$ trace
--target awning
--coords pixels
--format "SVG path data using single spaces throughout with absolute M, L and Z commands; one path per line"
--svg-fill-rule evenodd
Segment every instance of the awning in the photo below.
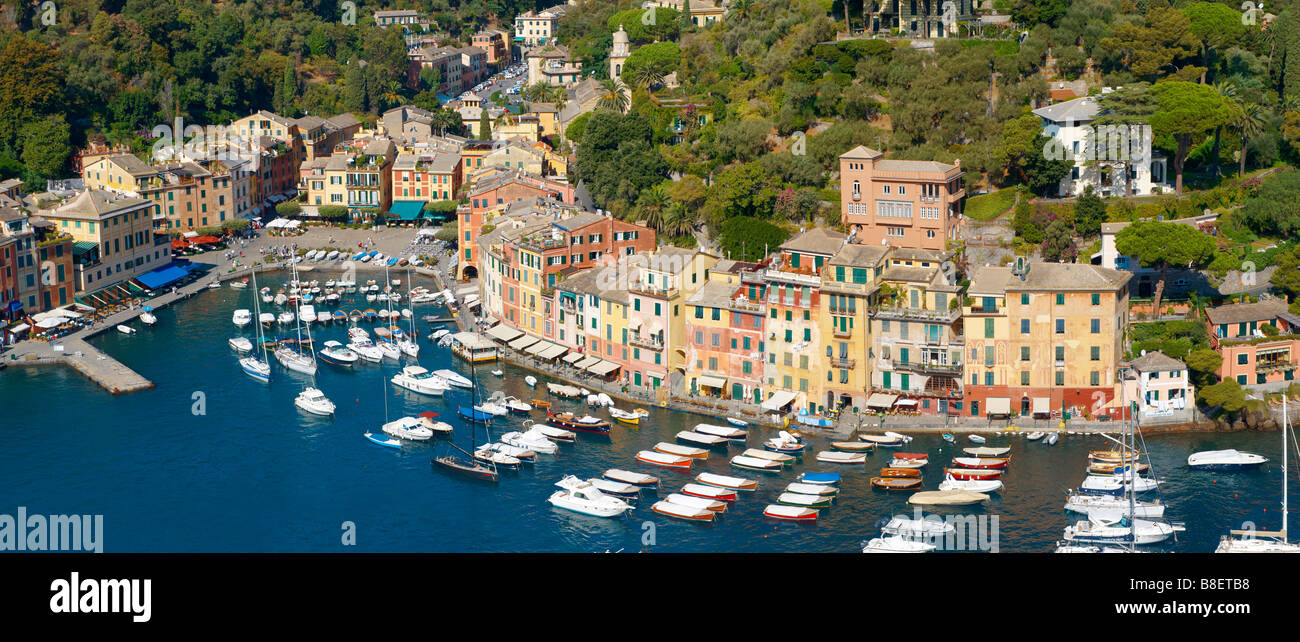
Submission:
M 524 333 L 505 325 L 497 325 L 486 331 L 487 335 L 495 339 L 505 342 L 511 341 Z
M 548 347 L 537 355 L 540 359 L 551 360 L 556 358 L 563 354 L 568 349 L 561 345 L 552 343 Z
M 720 389 L 724 387 L 726 383 L 726 379 L 722 377 L 706 375 L 698 378 L 699 385 L 714 388 L 718 388 Z
M 424 207 L 424 201 L 401 201 L 392 203 L 388 211 L 400 220 L 411 221 L 418 219 L 421 215 Z
M 889 408 L 893 406 L 898 397 L 899 396 L 885 393 L 873 393 L 867 402 L 867 407 L 882 408 Z
M 576 362 L 585 358 L 583 354 L 578 352 L 574 352 L 565 356 L 562 360 L 566 363 L 572 364 Z
M 621 367 L 620 364 L 609 361 L 603 361 L 588 368 L 588 371 L 599 376 L 605 376 Z
M 544 340 L 540 340 L 527 349 L 527 354 L 538 355 L 555 344 Z
M 629 330 L 636 330 L 640 328 L 642 323 L 642 319 L 633 317 L 629 322 Z
M 8 329 L 9 332 L 17 334 L 30 329 L 29 325 L 25 323 L 21 323 Z
M 596 357 L 591 357 L 589 356 L 574 364 L 577 368 L 581 369 L 585 369 L 601 361 L 602 360 Z
M 509 347 L 516 350 L 521 350 L 539 341 L 537 338 L 529 335 L 524 335 L 509 342 Z
M 222 242 L 222 239 L 209 235 L 190 237 L 188 240 L 191 244 L 214 244 Z
M 182 267 L 173 265 L 151 271 L 136 278 L 136 280 L 150 290 L 153 290 L 165 287 L 185 277 L 189 274 L 188 270 Z
M 779 390 L 760 405 L 766 411 L 778 411 L 796 398 L 797 394 L 793 392 L 785 390 Z
M 1010 415 L 1010 410 L 1011 406 L 1009 397 L 987 398 L 987 415 Z
M 895 404 L 896 406 L 905 407 L 912 407 L 917 405 L 917 401 L 913 399 L 904 399 L 898 400 Z
M 1050 398 L 1042 397 L 1033 398 L 1033 414 L 1050 414 L 1051 410 L 1050 405 Z
M 57 327 L 71 320 L 69 317 L 55 316 L 57 317 L 51 317 L 37 322 L 36 327 L 43 329 L 47 329 Z

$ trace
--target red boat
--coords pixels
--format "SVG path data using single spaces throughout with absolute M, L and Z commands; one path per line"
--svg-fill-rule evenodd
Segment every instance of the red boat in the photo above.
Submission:
M 928 460 L 928 453 L 899 452 L 894 454 L 894 458 L 900 459 L 921 460 Z
M 986 458 L 964 457 L 954 457 L 953 464 L 962 468 L 975 469 L 1004 469 L 1009 463 L 1009 458 Z
M 1002 475 L 1003 471 L 999 469 L 981 469 L 959 468 L 945 468 L 945 474 L 957 480 L 992 480 L 997 479 Z
M 555 414 L 548 409 L 548 422 L 558 427 L 566 429 L 606 435 L 610 434 L 610 425 L 608 421 L 588 416 L 579 417 L 569 412 Z
M 778 519 L 800 521 L 813 521 L 817 519 L 819 514 L 818 510 L 808 508 L 774 504 L 767 506 L 764 510 L 764 516 L 771 518 Z

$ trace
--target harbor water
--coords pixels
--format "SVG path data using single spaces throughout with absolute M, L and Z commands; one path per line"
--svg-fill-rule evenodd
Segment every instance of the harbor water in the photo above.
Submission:
M 157 312 L 158 323 L 130 335 L 106 332 L 90 342 L 157 384 L 152 390 L 113 397 L 68 367 L 9 368 L 0 373 L 0 514 L 25 507 L 28 514 L 103 514 L 105 552 L 605 552 L 858 552 L 863 540 L 879 535 L 879 519 L 911 511 L 905 502 L 910 493 L 873 490 L 867 480 L 889 462 L 891 448 L 869 454 L 867 466 L 823 464 L 813 458 L 830 440 L 813 437 L 813 447 L 792 467 L 778 474 L 733 470 L 727 462 L 744 448 L 716 449 L 689 473 L 640 465 L 633 456 L 699 423 L 723 423 L 720 419 L 652 407 L 639 428 L 615 424 L 609 438 L 579 433 L 578 440 L 518 471 L 503 471 L 497 485 L 454 476 L 430 465 L 436 443 L 406 445 L 401 451 L 378 447 L 362 437 L 389 420 L 430 410 L 456 427 L 456 444 L 469 445 L 469 427 L 455 414 L 470 392 L 455 388 L 441 399 L 404 391 L 387 382 L 402 366 L 390 360 L 341 368 L 320 362 L 315 384 L 338 405 L 335 418 L 307 415 L 292 404 L 311 379 L 283 368 L 273 359 L 270 385 L 243 375 L 226 339 L 239 334 L 255 339 L 253 324 L 240 331 L 230 320 L 234 308 L 253 309 L 253 288 L 211 290 Z M 1279 433 L 1214 434 L 1147 435 L 1155 476 L 1166 481 L 1160 492 L 1141 497 L 1166 501 L 1168 518 L 1187 524 L 1177 541 L 1146 550 L 1210 553 L 1222 535 L 1250 520 L 1262 531 L 1281 527 L 1281 438 Z M 1004 552 L 1051 552 L 1064 527 L 1081 517 L 1062 510 L 1066 491 L 1084 480 L 1087 450 L 1110 448 L 1101 436 L 1063 436 L 1055 447 L 1008 434 L 988 436 L 988 446 L 1011 445 L 1013 458 L 1001 491 L 985 506 L 938 509 L 935 514 L 998 515 L 998 548 Z M 590 517 L 554 508 L 546 501 L 566 473 L 590 478 L 612 468 L 649 472 L 663 479 L 662 498 L 704 471 L 759 479 L 759 489 L 741 498 L 713 525 L 677 521 L 651 512 L 656 493 L 647 490 L 635 510 L 618 520 Z M 815 524 L 774 522 L 761 513 L 800 472 L 831 471 L 843 474 L 840 495 Z M 535 391 L 523 382 L 529 371 L 501 362 L 476 368 L 481 398 L 499 389 L 522 399 L 547 398 L 560 410 L 587 411 L 585 404 L 546 396 L 544 375 Z M 1255 452 L 1271 459 L 1266 465 L 1246 472 L 1199 472 L 1185 467 L 1192 452 L 1226 448 Z M 923 489 L 935 491 L 947 461 L 971 444 L 959 433 L 957 445 L 925 433 L 901 450 L 929 452 Z M 419 304 L 415 311 L 421 346 L 419 365 L 471 374 L 468 365 L 426 339 L 432 327 L 418 317 L 449 315 L 444 308 Z M 312 325 L 314 341 L 346 340 L 346 324 Z M 758 447 L 775 429 L 752 426 L 748 447 Z M 525 421 L 515 415 L 491 427 L 493 438 Z M 287 275 L 266 274 L 259 285 L 278 287 Z M 344 310 L 381 307 L 363 300 L 338 306 Z M 301 277 L 324 281 L 334 276 L 317 272 Z M 269 332 L 290 335 L 294 326 L 278 326 Z M 487 440 L 478 426 L 476 445 Z

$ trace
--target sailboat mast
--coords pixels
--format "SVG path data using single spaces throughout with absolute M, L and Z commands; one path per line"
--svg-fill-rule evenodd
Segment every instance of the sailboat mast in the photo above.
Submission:
M 1126 472 L 1129 477 L 1127 481 L 1128 485 L 1129 504 L 1130 552 L 1136 552 L 1136 524 L 1135 513 L 1137 472 L 1133 455 L 1136 451 L 1135 434 L 1136 417 L 1133 415 L 1132 408 L 1128 407 L 1130 418 L 1128 423 L 1129 441 L 1127 452 L 1121 452 L 1122 459 L 1127 460 Z M 1123 386 L 1121 388 L 1122 402 L 1127 406 L 1126 392 Z
M 1283 422 L 1282 431 L 1283 453 L 1283 463 L 1282 467 L 1283 477 L 1282 518 L 1282 527 L 1283 543 L 1288 542 L 1289 538 L 1287 534 L 1288 526 L 1288 446 L 1287 438 L 1288 420 L 1289 390 L 1284 389 L 1283 394 Z
M 254 296 L 255 308 L 255 312 L 257 315 L 257 334 L 259 349 L 262 355 L 263 361 L 269 364 L 269 359 L 265 349 L 265 343 L 264 334 L 262 330 L 260 307 L 260 300 L 261 294 L 257 286 L 256 273 L 255 267 L 252 272 Z

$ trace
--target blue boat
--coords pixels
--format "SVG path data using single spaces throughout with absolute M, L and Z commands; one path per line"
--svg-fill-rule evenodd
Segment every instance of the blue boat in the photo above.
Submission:
M 351 260 L 356 261 L 356 260 L 360 260 L 360 259 L 367 254 L 363 251 L 356 254 L 351 257 Z
M 495 415 L 464 406 L 458 406 L 458 413 L 464 418 L 470 421 L 484 423 L 490 420 Z
M 371 433 L 365 433 L 365 437 L 373 443 L 382 446 L 395 449 L 402 449 L 402 443 L 398 440 L 393 438 L 381 439 L 375 436 Z
M 812 484 L 829 485 L 838 485 L 842 479 L 840 473 L 825 473 L 805 472 L 798 477 L 799 481 Z
M 401 260 L 400 257 L 392 257 L 387 261 L 386 266 L 390 267 L 394 266 Z
M 950 443 L 955 443 L 955 436 L 950 433 L 943 433 L 942 437 L 946 441 Z

